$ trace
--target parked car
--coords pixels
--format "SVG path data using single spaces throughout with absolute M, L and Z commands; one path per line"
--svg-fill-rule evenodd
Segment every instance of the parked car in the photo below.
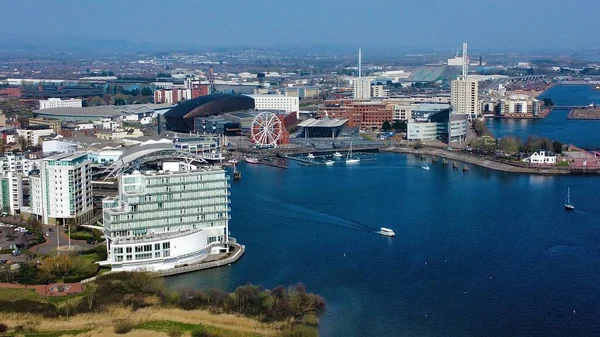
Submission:
M 97 242 L 95 240 L 91 239 L 86 241 L 88 242 L 87 243 L 91 245 L 95 244 Z
M 47 232 L 46 231 L 45 236 L 49 237 L 51 235 L 49 234 L 51 233 Z

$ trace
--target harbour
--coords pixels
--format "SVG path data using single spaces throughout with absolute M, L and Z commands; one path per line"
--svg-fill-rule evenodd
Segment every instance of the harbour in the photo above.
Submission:
M 232 232 L 244 241 L 247 251 L 242 261 L 229 267 L 204 270 L 201 278 L 194 273 L 166 278 L 170 288 L 185 287 L 233 289 L 249 282 L 270 286 L 301 281 L 328 300 L 328 308 L 322 317 L 321 336 L 406 335 L 447 335 L 478 336 L 483 330 L 492 335 L 527 334 L 532 330 L 547 335 L 572 335 L 582 331 L 592 335 L 600 331 L 600 324 L 594 319 L 595 305 L 583 299 L 600 295 L 593 280 L 600 277 L 598 269 L 593 267 L 600 256 L 596 239 L 599 220 L 596 199 L 584 197 L 600 187 L 600 178 L 594 177 L 527 175 L 490 170 L 471 165 L 468 173 L 456 172 L 452 164 L 432 163 L 432 156 L 405 155 L 383 152 L 358 165 L 305 166 L 291 160 L 287 170 L 261 165 L 239 164 L 244 179 L 232 186 Z M 577 211 L 566 214 L 563 205 L 568 186 Z M 395 231 L 394 239 L 374 234 L 382 225 Z M 324 185 L 336 186 L 335 190 L 322 193 Z M 426 161 L 432 168 L 427 171 L 420 168 Z M 502 222 L 492 214 L 504 213 Z M 547 324 L 548 318 L 557 323 L 550 328 Z M 264 238 L 274 238 L 267 245 Z

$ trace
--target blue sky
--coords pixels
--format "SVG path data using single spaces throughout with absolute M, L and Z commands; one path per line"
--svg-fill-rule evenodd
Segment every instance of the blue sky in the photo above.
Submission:
M 472 48 L 550 48 L 594 48 L 600 46 L 600 21 L 596 18 L 600 10 L 600 1 L 594 0 L 340 0 L 96 0 L 2 0 L 0 4 L 3 14 L 0 23 L 0 36 L 77 36 L 93 38 L 123 39 L 128 41 L 201 46 L 206 45 L 268 46 L 314 44 L 332 44 L 350 46 L 383 46 L 429 48 L 457 48 L 462 41 L 468 41 Z

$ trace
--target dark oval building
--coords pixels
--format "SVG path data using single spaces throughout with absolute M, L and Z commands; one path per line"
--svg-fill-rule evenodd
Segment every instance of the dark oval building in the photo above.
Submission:
M 253 98 L 245 95 L 225 94 L 210 94 L 212 95 L 203 96 L 182 102 L 168 111 L 163 115 L 166 123 L 166 129 L 178 132 L 189 132 L 194 130 L 194 117 L 207 117 L 213 115 L 218 115 L 224 113 L 252 109 L 256 106 Z

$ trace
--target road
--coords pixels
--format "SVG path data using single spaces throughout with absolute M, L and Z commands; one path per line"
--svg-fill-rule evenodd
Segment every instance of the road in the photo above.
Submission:
M 47 255 L 53 253 L 57 251 L 60 243 L 60 251 L 69 251 L 67 248 L 69 244 L 69 239 L 64 230 L 63 226 L 59 226 L 43 225 L 43 233 L 49 233 L 49 236 L 44 236 L 47 241 L 43 243 L 30 248 L 30 251 L 35 252 L 39 254 Z M 90 249 L 95 247 L 95 245 L 88 244 L 86 241 L 80 240 L 71 240 L 71 251 L 80 251 Z M 51 228 L 55 231 L 50 232 Z

